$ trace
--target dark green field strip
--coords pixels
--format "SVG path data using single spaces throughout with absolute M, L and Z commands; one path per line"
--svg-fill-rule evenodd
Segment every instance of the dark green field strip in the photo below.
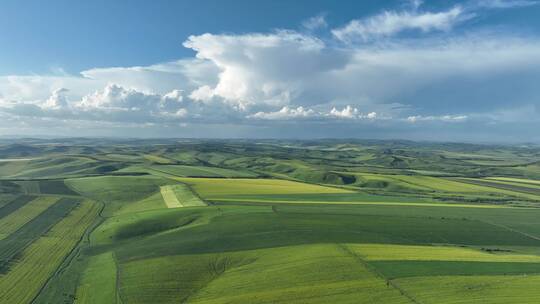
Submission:
M 6 238 L 0 241 L 0 274 L 5 272 L 9 269 L 9 264 L 19 253 L 36 239 L 44 234 L 55 224 L 68 214 L 78 203 L 78 201 L 70 198 L 62 198 L 57 202 L 39 215 L 11 234 Z
M 63 180 L 41 180 L 43 181 L 39 181 L 39 185 L 41 193 L 48 194 L 70 195 L 79 195 L 78 193 L 72 190 L 66 186 Z
M 2 218 L 8 215 L 22 207 L 37 197 L 34 196 L 22 195 L 17 197 L 12 201 L 0 208 L 0 218 Z
M 391 279 L 407 277 L 426 276 L 464 275 L 508 275 L 531 274 L 536 274 L 540 273 L 540 263 L 493 262 L 480 262 L 458 261 L 373 261 L 369 263 L 385 276 Z
M 423 198 L 398 196 L 382 195 L 375 195 L 363 193 L 319 193 L 317 194 L 267 194 L 251 195 L 247 194 L 239 195 L 223 195 L 223 198 L 230 199 L 242 199 L 240 200 L 253 199 L 254 201 L 261 200 L 275 200 L 280 201 L 303 202 L 424 202 L 429 200 Z
M 494 182 L 478 179 L 466 179 L 459 178 L 455 179 L 452 179 L 461 182 L 472 184 L 494 188 L 511 191 L 519 192 L 536 195 L 540 195 L 540 189 L 523 186 L 514 185 L 496 182 Z
M 189 226 L 179 230 L 171 230 L 166 233 L 152 234 L 155 225 L 149 222 L 148 229 L 151 233 L 145 233 L 144 227 L 139 227 L 142 238 L 135 237 L 129 242 L 123 243 L 118 252 L 119 260 L 135 259 L 165 255 L 220 252 L 266 248 L 282 246 L 318 243 L 381 243 L 404 244 L 430 244 L 435 243 L 477 245 L 486 246 L 496 244 L 502 246 L 540 246 L 540 241 L 505 229 L 475 220 L 454 219 L 443 217 L 418 217 L 398 216 L 327 214 L 325 208 L 318 208 L 318 213 L 298 212 L 289 213 L 278 207 L 276 212 L 265 212 L 245 214 L 226 214 L 235 208 L 248 209 L 252 207 L 222 206 L 215 206 L 207 213 L 213 213 L 208 224 Z M 191 217 L 197 213 L 192 211 Z M 443 214 L 445 210 L 440 210 Z M 181 216 L 180 212 L 176 215 Z

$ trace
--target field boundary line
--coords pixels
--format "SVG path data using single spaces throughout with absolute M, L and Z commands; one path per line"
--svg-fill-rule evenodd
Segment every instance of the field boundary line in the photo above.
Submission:
M 505 229 L 512 232 L 522 235 L 535 240 L 540 241 L 540 237 L 512 228 L 505 225 L 482 220 L 478 220 L 481 222 L 494 226 Z
M 200 196 L 199 193 L 196 192 L 191 185 L 182 182 L 176 181 L 182 184 L 196 197 L 203 203 L 207 206 L 210 204 Z
M 116 274 L 115 283 L 115 295 L 116 303 L 123 304 L 124 302 L 121 296 L 120 289 L 120 269 L 117 257 L 115 252 L 113 250 L 112 254 L 113 260 L 114 260 L 116 269 L 115 270 Z
M 341 244 L 336 244 L 338 248 L 361 264 L 365 269 L 373 274 L 380 279 L 384 280 L 388 284 L 386 285 L 393 288 L 398 291 L 401 295 L 405 297 L 411 302 L 417 304 L 423 304 L 402 288 L 396 283 L 391 279 L 388 278 L 372 266 L 367 262 L 366 262 L 364 258 L 350 249 L 346 244 Z

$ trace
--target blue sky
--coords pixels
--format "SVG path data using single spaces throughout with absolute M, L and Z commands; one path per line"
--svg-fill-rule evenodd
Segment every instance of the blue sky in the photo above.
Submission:
M 0 3 L 0 135 L 196 137 L 286 137 L 305 138 L 332 137 L 397 138 L 424 140 L 480 141 L 540 141 L 540 85 L 540 3 L 532 0 L 408 1 L 70 1 L 21 1 L 5 0 Z

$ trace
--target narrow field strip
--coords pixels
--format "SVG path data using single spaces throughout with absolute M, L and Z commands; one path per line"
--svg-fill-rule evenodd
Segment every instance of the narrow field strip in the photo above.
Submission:
M 193 190 L 197 192 L 203 199 L 217 199 L 226 195 L 261 194 L 299 194 L 344 193 L 354 193 L 354 191 L 343 189 L 286 180 L 272 179 L 258 179 L 236 178 L 174 178 L 174 179 L 191 186 Z
M 19 229 L 12 233 L 6 238 L 0 241 L 0 273 L 4 273 L 8 271 L 11 265 L 12 259 L 34 241 L 45 233 L 54 225 L 67 215 L 74 207 L 78 205 L 78 201 L 73 199 L 63 198 L 48 208 L 39 215 L 25 224 Z
M 99 207 L 95 204 L 87 201 L 82 203 L 68 215 L 55 224 L 45 236 L 39 238 L 23 251 L 8 273 L 0 275 L 0 303 L 30 303 L 35 297 L 43 286 L 73 248 L 79 241 L 82 235 L 94 220 L 98 213 Z
M 506 253 L 495 254 L 469 248 L 446 246 L 427 246 L 405 245 L 369 244 L 347 244 L 348 248 L 362 256 L 366 261 L 460 261 L 483 262 L 521 262 L 525 263 L 532 262 L 540 262 L 540 256 L 533 255 Z
M 399 279 L 395 280 L 405 289 L 416 297 L 421 303 L 428 304 L 444 304 L 449 303 L 470 304 L 468 303 L 497 304 L 515 303 L 524 304 L 537 304 L 540 297 L 540 276 L 536 275 L 501 275 L 499 276 L 431 276 Z
M 521 184 L 529 184 L 537 186 L 540 186 L 540 180 L 535 180 L 518 178 L 500 177 L 487 177 L 489 178 L 484 178 L 488 180 L 503 181 L 515 182 Z
M 163 198 L 168 208 L 188 207 L 203 206 L 207 206 L 198 196 L 194 194 L 188 186 L 183 184 L 176 184 L 174 185 L 167 185 L 160 188 Z
M 175 192 L 172 185 L 165 185 L 167 186 L 162 186 L 160 187 L 160 191 L 163 197 L 163 199 L 166 204 L 168 208 L 176 208 L 184 206 L 181 204 L 176 196 Z
M 36 198 L 35 196 L 31 196 L 23 195 L 17 197 L 12 201 L 5 205 L 0 208 L 0 219 L 14 212 Z
M 525 209 L 539 209 L 537 208 L 515 207 L 495 205 L 485 205 L 463 204 L 434 203 L 421 203 L 399 202 L 373 202 L 343 201 L 329 202 L 331 201 L 302 201 L 294 200 L 296 201 L 279 200 L 257 199 L 244 199 L 234 198 L 230 199 L 224 198 L 217 199 L 210 199 L 211 201 L 220 202 L 238 202 L 261 203 L 269 203 L 292 204 L 313 204 L 326 205 L 324 204 L 333 205 L 379 205 L 402 206 L 412 206 L 435 207 L 449 207 L 472 208 L 486 208 L 491 209 L 495 208 L 500 209 L 500 208 Z
M 496 192 L 508 195 L 527 198 L 536 200 L 540 199 L 540 190 L 531 188 L 514 186 L 509 184 L 485 180 L 466 178 L 456 178 L 452 180 L 455 180 L 464 183 L 485 187 L 493 189 L 493 192 Z
M 488 178 L 485 178 L 480 180 L 485 181 L 492 183 L 495 183 L 505 185 L 515 186 L 516 188 L 517 189 L 521 187 L 522 187 L 528 190 L 533 190 L 540 191 L 540 184 L 529 183 L 523 182 L 519 182 L 503 180 L 496 180 Z
M 459 261 L 440 261 L 432 260 L 412 261 L 369 261 L 370 264 L 387 277 L 392 279 L 412 277 L 435 276 L 444 276 L 451 275 L 470 276 L 483 275 L 487 276 L 494 275 L 535 275 L 540 274 L 540 263 L 514 262 L 481 262 Z
M 117 281 L 116 273 L 117 271 L 115 260 L 112 252 L 108 252 L 89 258 L 89 263 L 82 276 L 82 278 L 76 292 L 75 304 L 91 304 L 112 303 L 116 303 L 117 295 L 116 289 Z
M 12 233 L 20 228 L 28 222 L 43 212 L 51 206 L 58 201 L 59 198 L 51 197 L 39 197 L 30 202 L 4 218 L 0 219 L 0 240 L 4 239 Z

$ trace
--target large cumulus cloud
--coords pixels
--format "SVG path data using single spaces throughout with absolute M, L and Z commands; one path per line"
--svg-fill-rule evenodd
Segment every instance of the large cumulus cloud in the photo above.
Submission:
M 74 121 L 166 125 L 198 124 L 207 126 L 213 124 L 244 126 L 286 125 L 289 121 L 324 124 L 332 131 L 334 124 L 386 126 L 390 129 L 404 129 L 425 124 L 481 124 L 492 126 L 497 123 L 526 122 L 537 123 L 540 91 L 540 38 L 503 31 L 492 32 L 471 30 L 454 34 L 452 29 L 475 17 L 479 8 L 500 9 L 535 4 L 530 1 L 514 1 L 512 5 L 503 5 L 498 1 L 483 1 L 472 8 L 456 6 L 439 12 L 422 11 L 417 3 L 410 10 L 388 11 L 331 28 L 322 15 L 304 24 L 308 31 L 280 30 L 263 33 L 229 34 L 206 34 L 190 36 L 182 45 L 195 51 L 195 57 L 147 66 L 99 68 L 83 71 L 78 75 L 59 74 L 45 75 L 16 75 L 0 76 L 0 113 L 11 120 L 66 119 Z M 408 31 L 418 31 L 420 35 L 407 35 Z M 322 30 L 327 30 L 327 35 L 317 35 Z

